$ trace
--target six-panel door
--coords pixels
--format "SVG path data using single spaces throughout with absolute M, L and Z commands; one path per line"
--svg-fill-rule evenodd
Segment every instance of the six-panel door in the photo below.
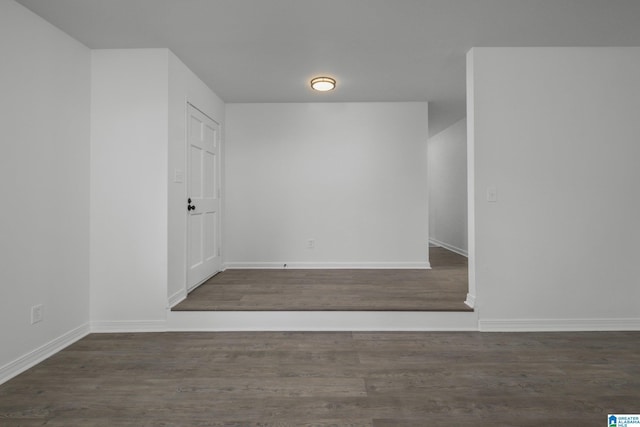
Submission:
M 187 276 L 187 287 L 189 291 L 213 275 L 221 269 L 220 237 L 219 158 L 220 149 L 219 145 L 219 125 L 194 107 L 189 104 L 188 109 L 188 151 L 187 155 L 188 167 L 188 197 L 190 201 L 184 208 L 188 209 Z

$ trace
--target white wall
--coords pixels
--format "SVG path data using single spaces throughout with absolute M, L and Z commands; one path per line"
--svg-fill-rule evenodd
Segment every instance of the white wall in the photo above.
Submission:
M 186 107 L 188 101 L 221 125 L 223 135 L 222 140 L 222 156 L 224 160 L 224 102 L 214 93 L 171 52 L 169 52 L 169 111 L 168 124 L 169 128 L 168 189 L 168 288 L 167 292 L 171 305 L 186 296 L 186 172 Z M 185 178 L 180 182 L 175 182 L 175 173 L 176 169 L 182 172 Z
M 429 139 L 428 146 L 429 217 L 429 237 L 431 242 L 447 248 L 463 255 L 467 255 L 467 155 L 466 118 L 461 120 Z
M 427 267 L 428 224 L 427 161 L 428 108 L 426 103 L 292 103 L 288 104 L 226 104 L 226 190 L 225 261 L 228 266 L 279 267 L 286 263 L 290 266 L 370 266 Z M 306 249 L 307 239 L 315 239 L 315 249 Z
M 186 295 L 185 283 L 186 273 L 185 247 L 186 237 L 185 199 L 186 191 L 185 126 L 187 102 L 191 102 L 220 123 L 224 123 L 224 103 L 172 53 L 166 49 L 130 49 L 126 50 L 93 50 L 92 55 L 92 168 L 91 315 L 94 330 L 147 329 L 161 329 L 166 318 L 167 298 L 178 300 Z M 174 182 L 176 168 L 183 173 L 182 182 Z
M 0 195 L 3 201 L 0 220 L 0 382 L 70 339 L 88 331 L 89 311 L 89 129 L 90 50 L 15 2 L 2 0 L 0 6 L 0 138 Z M 30 325 L 30 308 L 37 304 L 44 304 L 44 322 Z
M 477 302 L 481 329 L 612 329 L 640 328 L 640 238 L 639 145 L 640 127 L 640 48 L 477 48 L 469 55 L 469 64 L 472 74 L 469 90 L 475 113 L 468 124 L 475 146 L 475 206 Z M 498 203 L 486 202 L 486 190 L 490 185 L 497 188 Z
M 168 109 L 168 49 L 133 49 L 129 50 L 92 50 L 91 153 L 91 322 L 97 330 L 110 328 L 118 322 L 138 322 L 141 328 L 164 320 L 167 294 L 167 231 Z

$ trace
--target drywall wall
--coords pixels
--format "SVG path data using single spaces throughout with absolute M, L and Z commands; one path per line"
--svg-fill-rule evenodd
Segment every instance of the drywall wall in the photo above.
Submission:
M 0 116 L 0 193 L 3 203 L 0 215 L 0 382 L 89 330 L 89 113 L 90 91 L 90 50 L 12 0 L 0 3 Z M 43 304 L 43 322 L 30 325 L 31 306 Z
M 461 120 L 429 139 L 428 146 L 429 217 L 429 238 L 431 242 L 466 256 L 467 252 L 467 153 L 466 130 L 466 118 Z
M 168 69 L 169 53 L 167 49 L 92 50 L 91 113 L 91 324 L 97 330 L 108 329 L 119 321 L 152 329 L 155 322 L 164 322 L 167 294 L 167 252 L 168 230 L 167 224 L 168 116 Z
M 475 147 L 475 239 L 477 303 L 481 329 L 640 329 L 640 263 L 639 191 L 640 127 L 640 48 L 476 48 L 468 57 L 472 77 L 468 88 L 475 115 L 468 125 Z M 496 189 L 497 202 L 487 202 L 487 189 Z
M 282 267 L 285 262 L 290 267 L 426 267 L 428 263 L 427 137 L 428 131 L 428 109 L 426 103 L 287 103 L 281 104 L 226 104 L 226 159 L 225 264 L 231 267 Z M 313 248 L 308 247 L 308 240 L 313 240 Z
M 167 295 L 169 299 L 169 305 L 173 305 L 186 296 L 186 168 L 186 114 L 187 101 L 193 105 L 220 124 L 223 135 L 223 140 L 221 153 L 224 157 L 224 104 L 221 99 L 184 65 L 173 53 L 169 52 L 169 84 L 168 88 L 169 104 L 168 129 L 169 133 L 168 160 L 168 286 Z M 184 177 L 176 179 L 176 172 Z

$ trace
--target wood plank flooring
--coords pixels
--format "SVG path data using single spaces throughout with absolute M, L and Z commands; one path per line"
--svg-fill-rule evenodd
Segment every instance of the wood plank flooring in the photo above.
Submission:
M 466 258 L 442 248 L 430 248 L 432 270 L 369 270 L 365 269 L 351 270 L 296 270 L 292 269 L 272 270 L 227 270 L 213 277 L 191 293 L 185 300 L 173 307 L 172 311 L 270 311 L 275 310 L 298 311 L 354 311 L 473 311 L 464 303 L 468 289 L 468 270 Z
M 604 426 L 607 413 L 640 413 L 640 332 L 573 333 L 475 333 L 471 332 L 393 333 L 262 333 L 186 333 L 92 334 L 8 382 L 0 386 L 0 426 L 57 426 L 110 427 L 139 426 L 421 426 Z

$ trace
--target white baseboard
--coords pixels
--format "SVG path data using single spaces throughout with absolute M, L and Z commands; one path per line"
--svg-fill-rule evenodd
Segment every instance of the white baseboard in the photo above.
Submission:
M 475 295 L 468 293 L 465 302 L 465 304 L 471 308 L 475 308 Z
M 284 269 L 285 264 L 287 269 L 431 269 L 430 262 L 227 262 L 224 269 Z
M 95 321 L 91 322 L 91 333 L 123 333 L 146 332 L 161 332 L 166 331 L 166 321 L 162 320 L 150 320 L 146 321 Z
M 371 312 L 315 311 L 221 312 L 172 312 L 168 314 L 167 331 L 208 331 L 212 332 L 235 331 L 477 331 L 477 314 L 473 312 Z
M 434 245 L 437 246 L 442 247 L 448 250 L 463 256 L 468 257 L 468 251 L 461 249 L 449 244 L 445 243 L 433 238 L 429 238 L 429 243 Z
M 168 308 L 172 308 L 173 307 L 185 299 L 186 299 L 187 295 L 186 289 L 182 289 L 172 294 L 168 299 Z
M 499 319 L 479 320 L 479 330 L 485 332 L 531 332 L 554 331 L 562 332 L 565 331 L 640 331 L 640 318 L 631 319 L 515 319 L 511 320 L 503 319 Z
M 89 323 L 87 323 L 69 331 L 38 348 L 1 367 L 0 368 L 0 384 L 5 382 L 16 376 L 39 363 L 68 346 L 81 339 L 90 333 Z

